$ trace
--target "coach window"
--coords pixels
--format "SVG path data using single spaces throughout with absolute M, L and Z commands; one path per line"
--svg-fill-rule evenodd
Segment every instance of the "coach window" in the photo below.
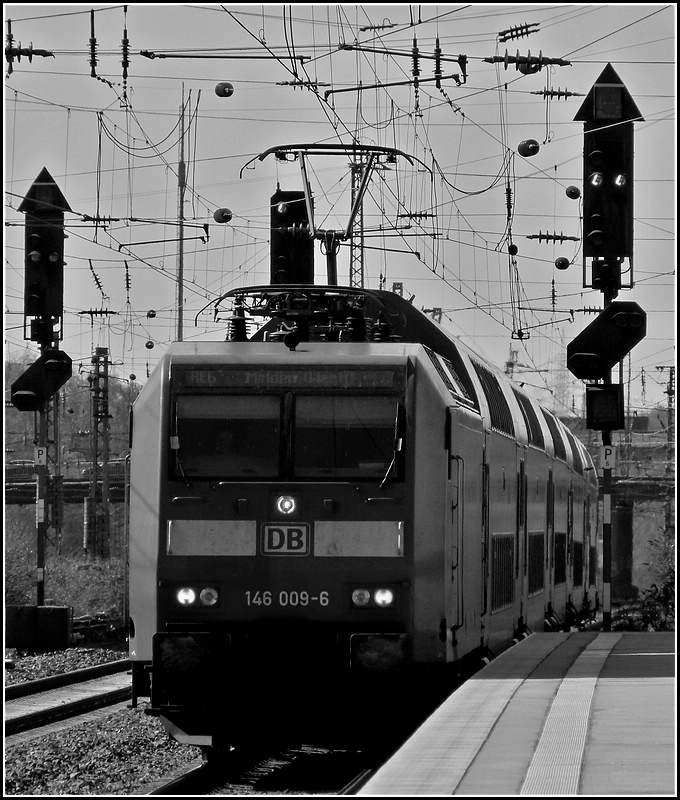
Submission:
M 177 442 L 179 446 L 175 454 L 175 474 L 179 479 L 183 474 L 190 478 L 237 478 L 264 479 L 278 476 L 281 420 L 281 401 L 278 396 L 226 395 L 194 395 L 177 397 L 175 410 Z
M 296 478 L 344 479 L 348 478 L 383 479 L 395 455 L 395 420 L 397 404 L 394 398 L 366 396 L 297 396 L 295 405 L 294 474 Z M 399 478 L 400 470 L 397 464 L 392 478 Z

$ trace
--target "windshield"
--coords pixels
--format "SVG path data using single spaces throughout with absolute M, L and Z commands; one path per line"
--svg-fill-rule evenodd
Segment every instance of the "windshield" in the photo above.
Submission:
M 189 478 L 271 478 L 279 475 L 280 419 L 281 398 L 277 396 L 263 396 L 195 395 L 178 397 L 176 403 L 176 416 L 179 468 Z
M 394 448 L 395 399 L 387 397 L 353 397 L 349 396 L 313 397 L 297 396 L 295 409 L 294 476 L 300 478 L 360 478 L 383 477 L 392 460 Z
M 283 392 L 278 394 L 204 395 L 181 395 L 176 397 L 175 410 L 176 446 L 174 450 L 174 476 L 181 479 L 270 480 L 275 478 L 289 480 L 383 479 L 394 460 L 396 400 L 393 396 L 303 395 Z

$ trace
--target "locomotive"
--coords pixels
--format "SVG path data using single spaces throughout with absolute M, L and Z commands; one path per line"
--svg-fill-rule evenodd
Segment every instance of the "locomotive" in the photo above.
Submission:
M 174 738 L 214 754 L 292 723 L 304 712 L 334 701 L 337 713 L 360 714 L 348 705 L 361 689 L 366 703 L 388 686 L 388 702 L 398 706 L 409 688 L 452 679 L 466 662 L 489 659 L 531 632 L 561 629 L 579 604 L 587 610 L 596 590 L 597 477 L 589 454 L 567 427 L 505 376 L 400 295 L 388 291 L 302 283 L 272 284 L 228 292 L 234 310 L 226 342 L 177 342 L 168 349 L 133 406 L 130 511 L 130 647 L 134 699 L 150 695 L 150 707 Z

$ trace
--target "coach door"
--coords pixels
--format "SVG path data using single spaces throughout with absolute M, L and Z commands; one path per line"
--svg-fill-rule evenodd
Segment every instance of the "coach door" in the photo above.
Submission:
M 481 527 L 481 508 L 478 469 L 482 448 L 481 424 L 477 415 L 460 408 L 449 408 L 447 415 L 448 463 L 445 529 L 447 558 L 444 578 L 446 615 L 448 632 L 447 638 L 453 646 L 463 646 L 467 635 L 473 636 L 473 630 L 468 632 L 467 627 L 473 625 L 480 612 L 478 589 L 482 552 L 479 531 Z
M 447 619 L 455 642 L 456 632 L 460 630 L 464 623 L 464 608 L 463 584 L 464 572 L 462 566 L 464 551 L 463 529 L 465 505 L 465 461 L 462 455 L 450 454 L 448 467 L 447 498 L 446 506 L 447 520 L 448 567 L 450 574 L 445 576 Z

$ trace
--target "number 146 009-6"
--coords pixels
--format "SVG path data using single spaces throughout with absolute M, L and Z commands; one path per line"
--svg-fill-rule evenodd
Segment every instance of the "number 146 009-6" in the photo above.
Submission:
M 326 590 L 313 594 L 306 591 L 281 591 L 277 592 L 256 590 L 258 591 L 245 591 L 246 603 L 249 606 L 272 606 L 289 607 L 318 605 L 324 607 L 329 605 L 329 594 Z

